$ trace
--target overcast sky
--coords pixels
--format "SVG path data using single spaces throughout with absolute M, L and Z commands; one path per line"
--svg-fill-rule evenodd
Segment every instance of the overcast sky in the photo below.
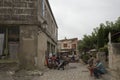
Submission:
M 115 21 L 120 15 L 120 0 L 49 0 L 51 7 L 57 23 L 58 27 L 58 39 L 61 40 L 59 39 L 64 39 L 65 37 L 70 38 L 79 37 L 77 38 L 82 39 L 84 34 L 90 35 L 93 30 L 93 28 L 98 27 L 100 23 L 105 23 L 107 21 Z

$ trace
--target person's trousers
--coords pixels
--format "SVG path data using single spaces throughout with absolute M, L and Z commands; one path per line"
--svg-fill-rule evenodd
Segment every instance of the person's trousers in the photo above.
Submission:
M 90 76 L 93 76 L 93 68 L 89 69 L 90 71 Z
M 104 73 L 100 71 L 100 70 L 95 68 L 94 71 L 94 76 L 97 78 L 99 78 L 99 75 L 104 74 Z

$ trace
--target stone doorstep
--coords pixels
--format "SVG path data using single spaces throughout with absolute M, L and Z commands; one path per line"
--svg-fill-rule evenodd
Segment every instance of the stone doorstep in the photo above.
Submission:
M 42 76 L 43 74 L 43 72 L 38 70 L 29 71 L 25 70 L 21 70 L 17 72 L 13 71 L 9 71 L 11 70 L 7 71 L 0 71 L 0 80 L 32 80 L 32 78 Z
M 3 73 L 13 76 L 42 76 L 43 75 L 43 71 L 37 70 L 22 70 L 24 69 L 21 70 L 19 69 L 17 63 L 11 60 L 12 61 L 6 60 L 0 60 L 0 73 L 1 73 L 5 74 Z
M 43 72 L 38 70 L 26 71 L 28 70 L 21 70 L 19 71 L 14 73 L 13 76 L 19 77 L 32 76 L 42 76 L 43 74 Z
M 14 73 L 12 72 L 9 73 L 8 71 L 0 71 L 0 80 L 13 80 L 12 76 L 10 76 Z

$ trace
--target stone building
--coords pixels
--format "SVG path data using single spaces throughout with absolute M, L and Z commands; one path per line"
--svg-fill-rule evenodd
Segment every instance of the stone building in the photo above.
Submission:
M 109 67 L 111 75 L 110 74 L 111 78 L 110 80 L 120 80 L 120 43 L 116 43 L 111 41 L 111 35 L 110 34 L 109 32 L 109 42 L 108 46 L 109 54 Z M 120 33 L 116 35 L 115 36 L 115 37 L 112 38 L 113 40 L 116 36 L 118 38 L 120 37 Z
M 78 55 L 78 48 L 77 50 L 78 42 L 78 38 L 74 38 L 68 39 L 64 38 L 66 39 L 60 40 L 58 42 L 58 53 L 62 55 L 66 55 L 70 56 L 74 55 Z
M 109 45 L 109 65 L 111 76 L 111 80 L 119 80 L 120 78 L 120 48 L 119 50 L 120 46 L 120 42 L 119 44 L 117 43 L 112 43 L 110 44 Z
M 57 50 L 57 45 L 58 31 L 58 27 L 53 14 L 49 3 L 48 0 L 0 0 L 0 55 L 2 59 L 4 56 L 10 59 L 18 60 L 21 68 L 34 68 L 35 66 L 40 68 L 44 68 L 45 58 L 46 55 L 51 52 L 56 52 Z

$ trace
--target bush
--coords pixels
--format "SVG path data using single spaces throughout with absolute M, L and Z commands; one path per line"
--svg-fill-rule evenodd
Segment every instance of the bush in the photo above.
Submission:
M 87 54 L 83 54 L 81 57 L 82 60 L 87 64 L 87 63 L 89 59 L 89 55 Z
M 108 52 L 108 48 L 106 44 L 105 46 L 99 49 L 100 52 Z

